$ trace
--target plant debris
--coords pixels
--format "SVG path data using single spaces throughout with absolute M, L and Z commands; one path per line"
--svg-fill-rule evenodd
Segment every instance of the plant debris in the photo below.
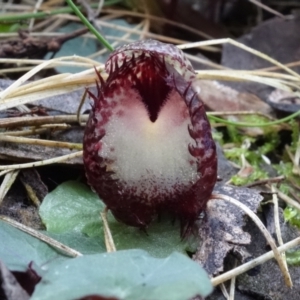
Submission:
M 210 275 L 216 275 L 224 270 L 224 260 L 229 252 L 237 252 L 241 258 L 242 262 L 249 258 L 250 254 L 243 247 L 251 242 L 251 237 L 248 233 L 244 231 L 243 227 L 246 223 L 245 221 L 246 217 L 244 213 L 238 208 L 233 205 L 222 200 L 217 200 L 211 199 L 208 203 L 204 218 L 200 221 L 199 228 L 199 235 L 202 242 L 193 258 L 195 261 L 199 262 Z M 249 207 L 255 213 L 263 198 L 258 192 L 252 189 L 244 188 L 239 188 L 232 186 L 228 186 L 216 185 L 214 192 L 231 196 Z
M 63 35 L 58 37 L 48 38 L 39 38 L 31 37 L 28 32 L 24 31 L 19 31 L 19 39 L 11 39 L 5 40 L 0 43 L 0 58 L 19 58 L 42 59 L 48 52 L 52 52 L 54 57 L 56 52 L 58 52 L 63 44 L 69 40 L 77 37 L 88 32 L 88 28 L 83 28 L 68 34 Z

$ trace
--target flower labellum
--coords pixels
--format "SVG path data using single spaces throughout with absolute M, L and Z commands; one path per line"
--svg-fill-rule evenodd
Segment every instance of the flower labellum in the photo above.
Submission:
M 84 163 L 88 182 L 97 193 L 118 220 L 132 226 L 146 228 L 156 215 L 166 211 L 181 221 L 182 235 L 193 226 L 199 215 L 205 208 L 217 178 L 217 166 L 216 147 L 212 138 L 210 125 L 202 102 L 192 86 L 195 73 L 190 63 L 181 50 L 174 46 L 153 40 L 147 40 L 136 42 L 120 47 L 111 54 L 105 65 L 108 76 L 106 83 L 98 73 L 98 95 L 90 94 L 94 102 L 86 128 L 84 139 Z

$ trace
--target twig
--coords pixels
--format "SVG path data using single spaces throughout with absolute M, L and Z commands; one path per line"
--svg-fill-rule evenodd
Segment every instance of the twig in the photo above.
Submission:
M 65 124 L 50 124 L 48 125 L 43 125 L 40 127 L 39 128 L 33 127 L 31 129 L 27 130 L 22 130 L 10 131 L 0 132 L 0 137 L 1 139 L 1 135 L 18 136 L 23 136 L 40 134 L 48 131 L 51 130 L 51 132 L 57 131 L 58 130 L 62 130 L 70 128 L 72 126 Z
M 72 150 L 82 150 L 82 144 L 56 141 L 47 140 L 30 138 L 13 136 L 5 135 L 0 135 L 0 142 L 6 142 L 22 144 L 36 145 L 48 147 L 61 148 L 66 148 Z
M 29 126 L 38 126 L 47 124 L 68 123 L 76 123 L 77 121 L 77 116 L 75 115 L 61 115 L 57 116 L 53 116 L 31 117 L 20 117 L 1 119 L 0 122 L 0 128 L 18 127 Z M 81 122 L 85 122 L 89 119 L 87 114 L 85 115 L 81 115 Z
M 258 227 L 265 237 L 274 253 L 274 255 L 277 261 L 284 278 L 285 282 L 288 287 L 292 287 L 292 282 L 289 274 L 286 269 L 284 262 L 280 254 L 277 249 L 276 245 L 272 237 L 264 225 L 261 221 L 253 211 L 247 207 L 247 206 L 231 197 L 225 195 L 219 194 L 212 194 L 210 199 L 218 199 L 226 201 L 238 207 L 244 211 L 255 223 Z
M 275 177 L 266 179 L 259 180 L 252 183 L 250 183 L 243 186 L 248 188 L 252 187 L 262 185 L 264 185 L 270 183 L 277 183 L 282 182 L 285 178 L 285 176 L 277 176 L 279 177 Z

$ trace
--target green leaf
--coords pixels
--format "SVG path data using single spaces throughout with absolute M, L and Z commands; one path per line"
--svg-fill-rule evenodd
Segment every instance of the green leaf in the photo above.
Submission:
M 206 272 L 196 263 L 182 254 L 175 253 L 164 259 L 154 258 L 144 251 L 140 250 L 129 250 L 127 251 L 118 251 L 113 253 L 89 255 L 69 260 L 49 270 L 43 277 L 41 282 L 37 285 L 33 294 L 31 300 L 49 300 L 55 299 L 60 300 L 77 299 L 89 295 L 100 295 L 104 297 L 113 297 L 118 299 L 135 300 L 156 300 L 160 299 L 169 300 L 187 300 L 199 295 L 206 297 L 212 290 L 212 286 Z
M 89 237 L 81 233 L 75 232 L 71 232 L 59 233 L 59 234 L 45 231 L 47 232 L 42 232 L 46 235 L 76 250 L 85 255 L 88 254 L 94 254 L 99 253 L 106 252 L 106 248 L 103 240 L 98 237 Z
M 300 211 L 297 209 L 293 207 L 288 206 L 284 209 L 284 213 L 283 213 L 285 221 L 290 223 L 291 224 L 300 228 Z
M 62 258 L 67 259 L 66 257 L 56 251 L 45 243 L 23 232 L 0 220 L 0 239 L 1 243 L 0 250 L 0 259 L 7 265 L 10 270 L 19 271 L 25 271 L 27 268 L 29 263 L 33 261 L 35 265 L 40 267 L 46 263 L 56 261 Z
M 300 265 L 300 250 L 293 250 L 291 251 L 287 251 L 286 254 L 286 260 L 289 265 L 293 265 L 298 266 Z
M 80 245 L 86 250 L 82 253 L 90 253 L 94 250 L 89 249 L 88 243 L 95 243 L 95 239 L 99 239 L 99 252 L 104 251 L 103 232 L 103 227 L 99 213 L 103 211 L 105 206 L 95 193 L 90 190 L 90 188 L 78 182 L 70 181 L 62 184 L 46 196 L 40 208 L 40 215 L 46 226 L 48 232 L 58 234 L 75 232 L 89 236 L 93 241 L 86 239 L 85 244 Z M 183 241 L 180 236 L 180 227 L 178 223 L 173 224 L 169 218 L 163 218 L 159 221 L 154 221 L 148 229 L 146 233 L 136 228 L 130 227 L 116 221 L 110 213 L 108 217 L 109 224 L 117 250 L 138 248 L 146 250 L 151 254 L 157 257 L 165 257 L 169 255 L 174 251 L 185 253 L 187 249 L 193 253 L 197 244 L 195 236 Z M 63 240 L 57 236 L 56 239 Z M 80 251 L 79 249 L 73 246 L 76 250 Z
M 94 227 L 94 223 L 100 227 L 100 217 L 99 213 L 105 208 L 103 202 L 99 201 L 99 197 L 94 193 L 85 185 L 76 181 L 69 181 L 62 184 L 46 196 L 41 205 L 39 211 L 41 217 L 46 226 L 47 231 L 55 233 L 63 233 L 73 231 L 78 232 L 82 232 L 86 226 Z

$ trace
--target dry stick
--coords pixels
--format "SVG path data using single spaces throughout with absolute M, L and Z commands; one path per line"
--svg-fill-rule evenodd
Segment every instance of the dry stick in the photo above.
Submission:
M 39 208 L 41 204 L 41 202 L 33 189 L 30 185 L 24 182 L 22 182 L 25 189 L 26 189 L 27 195 L 28 197 L 37 208 Z
M 0 141 L 2 142 L 6 142 L 22 144 L 36 145 L 48 147 L 61 148 L 66 148 L 72 150 L 82 150 L 82 144 L 76 143 L 72 143 L 56 141 L 37 139 L 30 138 L 4 135 L 0 135 Z
M 285 264 L 281 256 L 273 239 L 268 231 L 264 225 L 261 221 L 253 211 L 247 207 L 247 206 L 231 197 L 225 195 L 212 193 L 214 194 L 211 195 L 211 199 L 217 199 L 226 201 L 240 208 L 241 209 L 254 221 L 265 237 L 274 253 L 274 255 L 277 261 L 283 275 L 285 282 L 288 287 L 292 287 L 292 282 L 289 274 L 287 270 L 286 269 Z
M 60 116 L 55 116 L 31 117 L 20 117 L 1 119 L 0 122 L 0 128 L 18 127 L 29 126 L 38 126 L 47 124 L 66 123 L 76 123 L 77 121 L 77 116 L 75 115 L 58 115 Z M 85 123 L 88 119 L 88 115 L 87 114 L 85 115 L 81 115 L 81 121 Z
M 20 72 L 28 71 L 32 70 L 33 67 L 31 66 L 27 66 L 29 67 L 19 67 L 4 69 L 1 68 L 0 73 L 1 74 L 11 73 Z M 73 62 L 75 63 L 69 64 L 59 64 L 59 62 L 52 64 L 45 67 L 43 68 L 46 69 L 50 69 L 54 67 L 54 66 L 58 66 L 65 65 L 75 67 L 83 67 L 88 68 L 92 67 L 91 64 L 79 63 Z
M 264 185 L 270 183 L 277 183 L 282 182 L 285 178 L 285 176 L 277 176 L 279 177 L 275 177 L 266 179 L 259 180 L 252 183 L 250 183 L 243 186 L 248 188 L 252 187 L 262 185 Z
M 51 132 L 67 129 L 71 127 L 70 125 L 64 124 L 52 124 L 54 125 L 47 126 L 45 125 L 38 128 L 34 127 L 33 128 L 28 130 L 10 131 L 0 132 L 0 138 L 1 136 L 1 135 L 18 136 L 23 136 L 40 134 L 48 131 L 51 130 Z
M 273 258 L 274 258 L 274 253 L 272 250 L 268 252 L 242 265 L 238 267 L 211 279 L 213 286 L 216 286 L 234 277 L 244 273 L 253 268 L 264 263 L 269 260 Z M 277 249 L 279 253 L 286 251 L 298 245 L 300 245 L 300 237 L 299 237 L 295 239 L 277 248 Z
M 28 64 L 37 65 L 42 63 L 46 60 L 36 59 L 27 59 L 9 58 L 0 58 L 0 64 L 12 63 L 21 64 Z M 55 61 L 57 62 L 52 62 L 52 64 L 48 67 L 59 66 L 72 66 L 87 67 L 89 68 L 93 66 L 91 63 L 78 62 L 60 61 Z
M 107 251 L 108 252 L 115 252 L 116 250 L 116 248 L 114 242 L 109 226 L 107 218 L 108 209 L 106 206 L 103 212 L 100 212 L 100 215 L 102 219 L 104 229 L 105 243 Z
M 229 38 L 226 38 L 222 39 L 215 39 L 217 40 L 199 42 L 191 43 L 180 45 L 177 47 L 181 49 L 186 49 L 198 47 L 215 45 L 228 43 L 233 45 L 244 50 L 264 59 L 277 66 L 300 79 L 300 75 L 283 64 L 274 59 L 259 51 L 245 45 Z
M 0 215 L 0 219 L 11 225 L 16 228 L 40 240 L 57 249 L 62 251 L 69 256 L 74 257 L 82 256 L 82 254 L 76 250 L 73 249 L 59 242 L 54 239 L 47 236 L 38 231 L 31 228 L 12 219 L 6 216 L 4 216 Z
M 29 168 L 47 165 L 60 162 L 64 162 L 64 161 L 72 159 L 77 157 L 81 157 L 83 152 L 84 151 L 80 151 L 66 155 L 49 159 L 44 160 L 30 163 L 19 164 L 7 165 L 0 165 L 0 170 L 12 170 Z

